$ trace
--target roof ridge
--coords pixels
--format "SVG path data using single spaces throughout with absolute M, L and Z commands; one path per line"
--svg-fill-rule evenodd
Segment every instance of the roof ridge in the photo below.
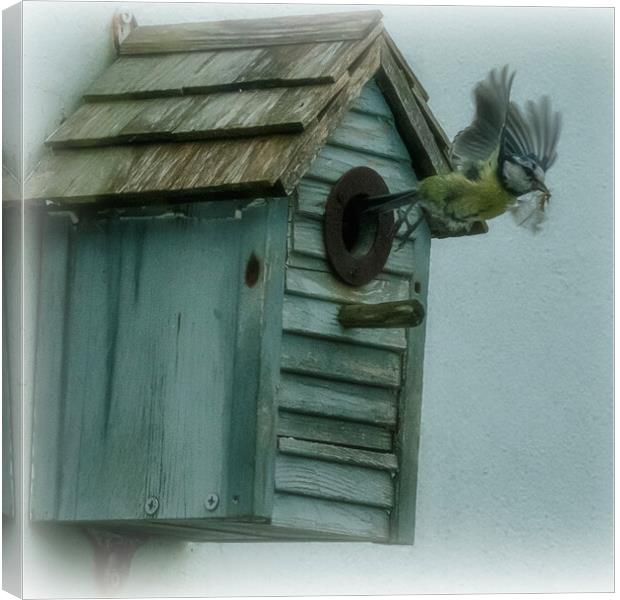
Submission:
M 277 45 L 346 41 L 363 39 L 383 18 L 380 10 L 366 10 L 264 18 L 193 22 L 163 25 L 153 25 L 139 26 L 130 33 L 120 46 L 120 55 L 153 54 L 266 47 Z

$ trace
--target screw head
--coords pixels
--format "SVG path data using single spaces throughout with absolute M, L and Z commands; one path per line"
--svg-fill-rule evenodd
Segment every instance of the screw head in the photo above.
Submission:
M 216 509 L 219 504 L 219 496 L 215 493 L 210 493 L 205 500 L 205 506 L 207 510 L 212 511 Z
M 152 496 L 147 499 L 145 506 L 145 512 L 149 515 L 154 515 L 157 511 L 159 507 L 159 502 L 158 497 Z

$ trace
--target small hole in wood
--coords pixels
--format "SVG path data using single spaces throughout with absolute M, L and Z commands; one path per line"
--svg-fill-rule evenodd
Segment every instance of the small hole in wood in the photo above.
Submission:
M 247 262 L 245 273 L 245 282 L 248 287 L 254 287 L 258 281 L 260 273 L 260 261 L 253 252 Z
M 367 216 L 362 213 L 362 208 L 366 205 L 361 200 L 362 196 L 358 196 L 351 199 L 344 208 L 342 222 L 342 238 L 346 249 L 355 257 L 360 257 L 366 255 L 372 247 L 376 238 L 378 227 L 378 220 L 376 216 Z
M 421 292 L 421 288 L 422 290 L 421 284 L 419 281 L 415 281 L 414 284 L 414 290 L 416 294 L 422 293 Z
M 236 496 L 233 496 L 232 500 L 234 504 L 238 504 L 240 500 L 240 496 L 238 495 L 234 495 Z

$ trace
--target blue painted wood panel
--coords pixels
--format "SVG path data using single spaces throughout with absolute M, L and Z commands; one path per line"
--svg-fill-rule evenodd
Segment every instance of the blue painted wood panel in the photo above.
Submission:
M 286 518 L 280 517 L 290 527 L 307 527 L 327 535 L 334 530 L 334 515 L 381 506 L 385 509 L 382 519 L 375 513 L 364 514 L 362 520 L 350 518 L 344 528 L 352 538 L 411 543 L 413 527 L 424 325 L 411 330 L 399 329 L 373 330 L 357 329 L 343 330 L 335 320 L 340 304 L 351 302 L 382 302 L 417 297 L 426 303 L 430 238 L 425 224 L 400 250 L 396 241 L 383 273 L 362 288 L 350 288 L 335 277 L 326 261 L 323 237 L 323 219 L 326 197 L 339 177 L 354 166 L 369 166 L 380 173 L 392 192 L 414 187 L 417 180 L 409 155 L 397 131 L 390 110 L 377 85 L 371 81 L 325 145 L 300 184 L 290 212 L 287 263 L 279 427 L 281 439 L 276 484 L 275 516 L 286 511 Z M 357 465 L 389 465 L 393 478 L 386 473 L 369 476 Z M 299 446 L 298 458 L 286 457 Z M 423 295 L 416 293 L 417 284 L 422 285 Z
M 189 519 L 270 513 L 271 482 L 262 481 L 274 467 L 260 463 L 266 455 L 257 456 L 257 445 L 264 444 L 265 430 L 274 440 L 275 406 L 266 409 L 261 403 L 273 403 L 279 351 L 278 341 L 281 324 L 277 303 L 266 307 L 267 298 L 282 298 L 286 203 L 276 201 L 243 211 L 241 219 L 166 218 L 83 221 L 75 228 L 62 218 L 49 219 L 42 268 L 39 344 L 37 360 L 33 518 L 58 520 Z M 208 511 L 204 500 L 216 493 L 220 500 L 216 510 Z M 157 498 L 155 511 L 145 511 L 149 498 Z M 263 316 L 275 307 L 277 318 Z M 257 491 L 256 485 L 270 490 Z

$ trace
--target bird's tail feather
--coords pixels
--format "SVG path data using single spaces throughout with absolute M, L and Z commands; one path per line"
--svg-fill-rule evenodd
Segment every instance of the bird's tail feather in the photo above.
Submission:
M 412 204 L 417 193 L 417 188 L 405 191 L 369 198 L 365 200 L 367 206 L 363 209 L 363 214 L 384 213 L 397 209 L 408 204 Z

